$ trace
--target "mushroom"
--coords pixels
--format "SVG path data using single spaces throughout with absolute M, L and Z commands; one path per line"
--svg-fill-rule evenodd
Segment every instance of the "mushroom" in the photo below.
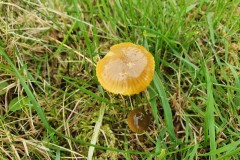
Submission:
M 130 95 L 137 94 L 146 89 L 149 85 L 153 78 L 154 71 L 155 67 L 155 63 L 152 54 L 147 51 L 143 46 L 132 44 L 134 43 L 125 42 L 127 43 L 122 43 L 115 45 L 113 45 L 103 59 L 99 60 L 96 67 L 96 72 L 99 82 L 102 86 L 106 90 L 115 94 Z
M 138 133 L 142 133 L 148 129 L 150 122 L 151 117 L 145 112 L 143 108 L 137 108 L 133 110 L 128 114 L 127 120 L 129 128 L 134 132 Z

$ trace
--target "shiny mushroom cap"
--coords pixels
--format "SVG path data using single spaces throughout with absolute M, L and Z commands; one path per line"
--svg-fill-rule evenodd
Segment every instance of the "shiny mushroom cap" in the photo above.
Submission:
M 144 110 L 144 108 L 137 108 L 133 110 L 128 114 L 127 120 L 129 128 L 134 132 L 138 133 L 142 133 L 147 130 L 150 124 L 150 119 L 151 119 L 150 115 L 147 114 Z
M 116 94 L 129 95 L 137 94 L 146 89 L 149 85 L 153 78 L 154 71 L 155 67 L 155 63 L 152 54 L 147 51 L 144 47 L 130 43 L 121 43 L 111 47 L 109 52 L 105 56 L 104 58 L 98 61 L 96 68 L 96 72 L 99 82 L 102 86 L 104 88 L 108 91 Z

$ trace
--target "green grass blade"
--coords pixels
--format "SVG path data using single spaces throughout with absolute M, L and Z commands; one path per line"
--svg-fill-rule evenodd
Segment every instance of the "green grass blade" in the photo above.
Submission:
M 187 160 L 194 160 L 195 155 L 196 156 L 199 145 L 197 144 L 196 144 L 189 155 L 189 159 Z
M 209 138 L 210 141 L 210 151 L 214 151 L 216 149 L 215 138 L 215 127 L 214 108 L 215 102 L 213 96 L 213 86 L 207 66 L 205 64 L 205 74 L 207 82 L 207 100 L 205 118 L 204 134 L 205 140 L 205 145 L 207 142 Z M 211 156 L 211 159 L 216 159 L 215 154 L 213 154 L 209 156 Z
M 157 102 L 157 94 L 154 90 L 154 87 L 150 87 L 149 92 L 150 97 L 150 101 L 152 112 L 155 122 L 156 123 L 159 130 L 160 130 L 161 127 L 158 119 L 159 116 Z
M 159 77 L 157 73 L 155 72 L 153 79 L 153 82 L 156 89 L 156 91 L 162 103 L 162 106 L 164 110 L 164 117 L 166 124 L 166 125 L 168 132 L 170 135 L 172 141 L 177 141 L 177 139 L 174 132 L 173 119 L 170 104 L 169 106 L 168 98 L 164 90 L 163 84 Z
M 215 40 L 214 31 L 212 18 L 213 14 L 214 13 L 211 12 L 207 13 L 207 21 L 209 26 L 210 36 L 210 38 L 213 46 L 215 44 Z
M 234 84 L 235 82 L 235 87 L 240 89 L 240 85 L 239 74 L 237 74 L 237 73 L 233 66 L 229 64 L 227 64 L 229 67 L 234 77 L 235 81 Z M 236 91 L 236 99 L 235 100 L 236 106 L 240 106 L 240 91 Z
M 102 124 L 103 117 L 105 112 L 106 104 L 103 103 L 101 107 L 100 108 L 98 120 L 97 120 L 95 125 L 94 130 L 91 141 L 92 142 L 90 143 L 95 145 L 97 142 L 100 130 L 100 128 Z M 88 152 L 88 160 L 92 160 L 93 159 L 94 149 L 96 149 L 92 146 L 90 146 Z
M 213 154 L 218 155 L 222 154 L 222 156 L 220 156 L 216 159 L 222 159 L 228 157 L 229 157 L 234 154 L 235 154 L 235 151 L 239 151 L 239 149 L 240 141 L 235 141 L 237 142 L 233 142 L 217 149 L 214 151 L 212 151 L 208 153 L 204 154 L 200 154 L 199 156 L 209 156 Z M 226 154 L 223 154 L 224 153 Z

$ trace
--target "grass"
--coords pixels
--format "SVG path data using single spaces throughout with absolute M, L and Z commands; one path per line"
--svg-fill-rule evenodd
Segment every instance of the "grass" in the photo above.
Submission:
M 127 1 L 117 0 L 113 1 L 97 0 L 28 1 L 24 0 L 20 1 L 7 0 L 0 3 L 0 134 L 0 159 L 7 159 L 148 159 L 181 159 L 185 160 L 194 159 L 240 159 L 240 153 L 240 124 L 240 83 L 239 79 L 240 67 L 240 4 L 238 0 L 228 1 L 173 1 L 143 1 L 137 0 Z M 154 78 L 147 90 L 137 95 L 126 97 L 110 94 L 99 85 L 95 72 L 96 62 L 106 54 L 111 45 L 122 42 L 131 42 L 142 45 L 154 55 L 156 65 Z M 130 131 L 126 122 L 127 114 L 135 107 L 144 107 L 153 117 L 149 130 L 142 134 L 137 134 Z

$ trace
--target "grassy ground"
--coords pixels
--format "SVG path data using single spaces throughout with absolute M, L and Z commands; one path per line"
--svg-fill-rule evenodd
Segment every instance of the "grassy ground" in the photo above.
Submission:
M 0 2 L 0 140 L 0 159 L 87 159 L 159 159 L 186 159 L 240 159 L 240 54 L 240 0 L 225 1 L 189 0 L 150 1 L 130 0 L 123 1 L 87 0 L 56 0 L 28 1 L 6 0 Z M 155 56 L 156 70 L 153 81 L 147 91 L 131 97 L 124 97 L 106 92 L 98 83 L 95 72 L 96 62 L 107 53 L 111 45 L 122 42 L 131 42 L 145 46 Z M 142 134 L 136 134 L 130 131 L 126 122 L 126 118 L 129 111 L 137 107 L 143 107 L 152 114 L 153 120 L 148 131 Z

